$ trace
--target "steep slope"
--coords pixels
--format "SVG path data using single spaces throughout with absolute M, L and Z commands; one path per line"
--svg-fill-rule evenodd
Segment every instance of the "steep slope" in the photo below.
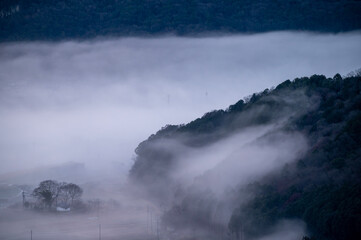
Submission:
M 203 33 L 220 33 L 255 32 L 290 30 L 332 32 L 349 31 L 361 28 L 361 2 L 356 0 L 321 0 L 317 1 L 309 0 L 280 0 L 276 1 L 266 0 L 244 0 L 238 1 L 224 0 L 120 0 L 97 1 L 93 0 L 38 0 L 34 1 L 20 0 L 1 0 L 0 5 L 0 41 L 51 40 L 93 38 L 97 36 L 144 36 L 158 34 L 166 34 L 189 35 Z
M 233 231 L 240 231 L 241 225 L 252 235 L 272 225 L 277 218 L 301 218 L 307 223 L 312 235 L 319 239 L 360 239 L 361 233 L 358 225 L 361 221 L 361 121 L 361 112 L 360 77 L 343 79 L 323 80 L 329 86 L 321 87 L 319 83 L 313 87 L 321 96 L 321 101 L 318 108 L 292 121 L 291 127 L 306 134 L 310 140 L 311 147 L 307 154 L 292 165 L 286 166 L 280 174 L 275 174 L 249 188 L 257 193 L 254 199 L 234 212 L 229 225 Z M 290 82 L 290 86 L 295 84 Z
M 192 228 L 196 226 L 210 232 L 210 236 L 226 231 L 223 226 L 228 223 L 229 232 L 235 236 L 245 235 L 251 238 L 266 234 L 281 219 L 301 219 L 306 222 L 310 234 L 318 239 L 359 239 L 361 235 L 357 225 L 361 218 L 361 151 L 361 79 L 360 74 L 343 78 L 338 73 L 333 79 L 317 75 L 285 81 L 275 88 L 258 93 L 238 102 L 227 109 L 210 112 L 190 123 L 178 126 L 167 126 L 140 144 L 136 150 L 137 155 L 136 160 L 130 172 L 130 179 L 135 183 L 144 187 L 153 199 L 165 205 L 167 210 L 163 217 L 164 221 L 176 229 Z

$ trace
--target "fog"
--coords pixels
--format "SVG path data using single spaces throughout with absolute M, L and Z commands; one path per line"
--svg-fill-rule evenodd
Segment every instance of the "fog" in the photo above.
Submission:
M 234 209 L 245 203 L 253 197 L 253 193 L 248 191 L 240 193 L 239 189 L 245 188 L 249 184 L 262 180 L 264 176 L 274 172 L 281 172 L 285 164 L 289 164 L 298 159 L 308 150 L 307 139 L 301 133 L 287 133 L 281 130 L 282 124 L 248 128 L 216 143 L 195 150 L 184 146 L 180 142 L 166 143 L 161 141 L 156 144 L 176 154 L 175 166 L 167 168 L 171 181 L 158 183 L 154 182 L 145 185 L 154 201 L 166 208 L 164 222 L 169 222 L 171 226 L 178 230 L 173 239 L 179 239 L 179 235 L 185 238 L 206 239 L 218 239 L 213 236 L 224 238 L 227 225 Z M 275 236 L 284 236 L 284 239 L 301 239 L 305 234 L 305 228 L 298 223 L 293 223 L 294 228 L 280 223 L 272 232 L 271 236 L 261 239 L 280 239 Z M 178 208 L 183 209 L 183 214 L 175 214 L 173 210 Z
M 158 143 L 161 147 L 168 149 L 168 151 L 175 152 L 176 164 L 171 173 L 171 177 L 184 186 L 195 184 L 202 189 L 211 189 L 213 193 L 221 197 L 226 189 L 233 188 L 239 185 L 244 185 L 252 182 L 258 180 L 269 173 L 281 168 L 286 164 L 290 163 L 299 158 L 308 150 L 307 138 L 298 132 L 288 132 L 283 129 L 290 118 L 300 115 L 312 109 L 318 105 L 319 101 L 317 98 L 310 98 L 302 91 L 293 91 L 291 97 L 289 92 L 283 92 L 277 96 L 273 96 L 272 100 L 281 104 L 287 102 L 288 107 L 278 107 L 278 112 L 271 123 L 247 127 L 247 124 L 251 123 L 261 114 L 269 113 L 269 109 L 263 106 L 255 107 L 242 111 L 236 118 L 238 119 L 237 124 L 246 126 L 239 130 L 234 130 L 231 135 L 227 134 L 227 126 L 222 127 L 211 135 L 222 136 L 223 131 L 227 137 L 223 138 L 211 144 L 204 147 L 196 148 L 184 146 L 182 138 L 172 142 L 167 139 Z
M 272 172 L 280 170 L 285 163 L 290 163 L 307 151 L 307 138 L 299 133 L 287 133 L 282 130 L 284 118 L 267 125 L 247 128 L 209 146 L 193 149 L 181 144 L 178 140 L 159 143 L 162 148 L 177 149 L 177 164 L 175 169 L 169 172 L 172 180 L 184 190 L 181 196 L 168 202 L 165 210 L 140 197 L 139 193 L 130 191 L 124 184 L 135 157 L 134 149 L 144 140 L 167 124 L 182 124 L 193 120 L 214 109 L 224 109 L 250 94 L 272 87 L 288 79 L 316 74 L 323 74 L 330 78 L 337 73 L 345 75 L 361 66 L 360 32 L 337 34 L 322 34 L 295 32 L 274 32 L 262 34 L 195 38 L 168 37 L 143 39 L 139 38 L 102 39 L 86 41 L 1 43 L 0 51 L 0 183 L 35 184 L 49 178 L 61 181 L 73 181 L 83 186 L 86 199 L 100 198 L 105 201 L 112 199 L 123 204 L 115 209 L 104 209 L 103 219 L 93 211 L 79 215 L 71 213 L 60 217 L 46 213 L 34 213 L 15 210 L 2 210 L 0 238 L 23 239 L 32 228 L 39 232 L 38 239 L 62 239 L 83 239 L 97 236 L 97 231 L 93 231 L 100 223 L 104 224 L 107 239 L 127 238 L 142 239 L 155 235 L 155 227 L 149 235 L 149 208 L 154 210 L 152 224 L 159 222 L 162 214 L 179 204 L 195 191 L 195 197 L 205 197 L 199 189 L 209 189 L 223 212 L 217 214 L 217 222 L 223 232 L 232 211 L 236 207 L 233 196 L 227 199 L 225 192 L 259 179 Z M 280 239 L 298 239 L 307 232 L 302 222 L 286 220 L 259 240 Z M 285 116 L 289 117 L 306 107 L 316 104 L 315 99 L 303 99 L 301 103 L 296 101 L 300 96 L 286 96 L 282 99 L 293 101 L 294 111 L 289 110 Z M 172 239 L 182 238 L 180 234 Z
M 125 207 L 121 207 L 109 209 L 102 209 L 99 211 L 92 211 L 84 213 L 61 213 L 34 211 L 28 211 L 21 209 L 1 209 L 0 222 L 0 238 L 12 240 L 30 239 L 32 234 L 32 239 L 45 240 L 72 240 L 99 239 L 99 226 L 100 226 L 102 239 L 116 240 L 121 238 L 128 239 L 150 239 L 147 233 L 147 219 L 146 210 L 141 208 L 136 208 L 128 205 Z
M 325 35 L 306 33 L 277 32 L 273 33 L 238 36 L 203 38 L 182 38 L 172 37 L 152 39 L 130 38 L 77 42 L 70 41 L 57 43 L 36 42 L 30 43 L 4 43 L 0 45 L 0 129 L 1 133 L 0 144 L 1 174 L 22 170 L 55 165 L 71 162 L 84 163 L 87 169 L 107 171 L 114 174 L 114 169 L 125 173 L 132 163 L 133 151 L 137 144 L 166 124 L 174 124 L 185 123 L 198 117 L 211 110 L 225 107 L 252 93 L 274 86 L 285 80 L 317 73 L 332 76 L 336 73 L 345 74 L 360 67 L 361 60 L 360 33 L 351 33 L 332 35 Z
M 195 130 L 189 133 L 173 134 L 171 138 L 167 137 L 153 138 L 136 151 L 140 154 L 137 164 L 132 168 L 132 175 L 145 186 L 144 190 L 149 194 L 147 198 L 165 208 L 163 221 L 176 229 L 175 234 L 171 235 L 171 239 L 210 239 L 225 238 L 229 221 L 235 209 L 243 207 L 255 195 L 247 187 L 251 184 L 265 181 L 265 177 L 273 173 L 279 174 L 283 171 L 286 164 L 291 164 L 302 157 L 308 151 L 308 139 L 302 133 L 294 131 L 286 131 L 285 127 L 289 119 L 317 106 L 318 102 L 317 98 L 310 99 L 303 91 L 292 91 L 292 98 L 289 91 L 284 91 L 271 97 L 273 101 L 279 102 L 279 106 L 288 101 L 288 107 L 278 107 L 278 114 L 271 114 L 272 109 L 262 105 L 253 107 L 234 114 L 236 121 L 228 119 L 230 125 L 234 122 L 245 127 L 238 129 L 231 126 L 223 126 L 205 135 L 207 139 L 217 139 L 213 142 L 202 139 L 202 135 Z M 285 239 L 300 239 L 307 233 L 301 222 L 290 224 L 296 228 L 292 228 L 289 223 L 281 223 L 273 229 L 265 231 L 265 237 L 261 239 L 277 239 L 277 236 L 285 236 Z M 272 116 L 270 121 L 252 127 L 252 122 L 259 117 L 261 112 L 265 116 Z M 189 143 L 189 139 L 196 139 L 200 142 L 207 142 L 204 146 L 195 146 Z M 170 156 L 163 160 L 163 156 Z M 148 153 L 152 157 L 147 157 Z
M 293 240 L 298 240 L 302 239 L 302 238 L 306 232 L 304 224 L 302 222 L 293 220 L 286 220 L 288 221 L 283 221 L 279 222 L 273 230 L 267 235 L 256 240 L 276 240 L 280 239 Z
M 307 140 L 300 134 L 280 133 L 270 133 L 275 130 L 273 129 L 263 133 L 262 140 L 254 138 L 260 133 L 262 133 L 263 129 L 256 128 L 244 132 L 206 148 L 199 149 L 197 154 L 187 156 L 188 162 L 182 164 L 178 167 L 182 172 L 178 179 L 186 182 L 191 181 L 197 185 L 201 189 L 210 189 L 220 197 L 222 197 L 225 190 L 236 187 L 237 185 L 250 183 L 259 179 L 266 174 L 282 167 L 287 163 L 290 163 L 300 157 L 307 149 Z M 246 137 L 248 142 L 241 143 Z M 178 174 L 174 174 L 176 178 Z

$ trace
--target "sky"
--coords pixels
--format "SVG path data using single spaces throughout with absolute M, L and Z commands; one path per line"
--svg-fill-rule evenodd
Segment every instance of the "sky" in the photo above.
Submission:
M 316 74 L 323 74 L 330 78 L 337 73 L 344 75 L 361 67 L 361 33 L 323 34 L 296 32 L 274 32 L 261 34 L 192 38 L 169 37 L 141 39 L 137 38 L 102 39 L 85 41 L 2 43 L 0 49 L 0 180 L 10 172 L 20 173 L 34 169 L 60 165 L 71 162 L 82 163 L 91 174 L 99 175 L 126 174 L 133 162 L 135 147 L 166 124 L 179 124 L 186 123 L 214 109 L 223 109 L 249 95 L 277 85 L 285 80 Z

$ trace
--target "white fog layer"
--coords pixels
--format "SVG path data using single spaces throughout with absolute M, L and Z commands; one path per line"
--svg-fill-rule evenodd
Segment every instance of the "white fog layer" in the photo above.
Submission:
M 333 35 L 284 32 L 275 33 L 204 38 L 183 38 L 173 37 L 149 39 L 131 38 L 77 42 L 45 43 L 41 42 L 25 43 L 4 43 L 0 45 L 0 181 L 21 181 L 25 175 L 44 168 L 73 163 L 79 163 L 88 170 L 86 174 L 76 177 L 115 176 L 125 175 L 133 162 L 134 150 L 140 142 L 167 124 L 177 124 L 186 123 L 213 109 L 225 108 L 247 95 L 275 86 L 285 80 L 315 74 L 325 74 L 328 78 L 337 73 L 345 75 L 361 66 L 361 33 L 349 33 Z M 71 171 L 65 174 L 57 172 L 64 180 L 73 178 Z M 35 178 L 26 180 L 37 182 L 44 179 Z M 46 174 L 40 175 L 45 178 Z

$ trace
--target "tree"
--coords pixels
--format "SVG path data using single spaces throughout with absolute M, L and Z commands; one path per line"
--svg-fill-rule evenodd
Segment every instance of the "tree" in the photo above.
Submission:
M 34 189 L 33 194 L 36 197 L 44 204 L 50 209 L 55 201 L 56 201 L 58 197 L 60 192 L 59 183 L 53 180 L 45 180 L 40 183 L 38 187 Z
M 83 192 L 83 190 L 77 185 L 73 183 L 59 182 L 52 180 L 47 180 L 41 182 L 37 188 L 33 190 L 33 194 L 42 204 L 50 209 L 55 202 L 55 207 L 59 206 L 57 205 L 60 200 L 61 206 L 65 207 L 69 207 L 69 205 L 73 205 L 74 200 L 76 200 L 80 198 Z
M 83 192 L 83 191 L 78 185 L 71 183 L 69 183 L 64 185 L 61 188 L 62 196 L 63 194 L 64 199 L 66 199 L 66 204 L 69 199 L 71 200 L 71 205 L 73 205 L 74 200 L 79 199 L 81 196 Z

